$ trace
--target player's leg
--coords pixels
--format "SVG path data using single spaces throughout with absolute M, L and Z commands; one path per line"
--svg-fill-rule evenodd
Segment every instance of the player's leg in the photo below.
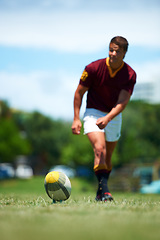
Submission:
M 112 154 L 116 145 L 115 141 L 117 141 L 120 136 L 121 119 L 121 115 L 117 116 L 115 119 L 110 122 L 104 130 L 99 129 L 97 125 L 96 124 L 98 118 L 103 116 L 106 114 L 96 109 L 87 109 L 84 115 L 84 132 L 88 137 L 92 145 L 94 152 L 95 157 L 94 158 L 94 168 L 95 174 L 97 177 L 99 185 L 98 188 L 97 195 L 97 199 L 101 200 L 105 193 L 109 193 L 109 191 L 107 183 L 111 169 L 111 160 Z
M 112 170 L 112 155 L 116 146 L 117 142 L 118 141 L 112 142 L 107 142 L 106 140 L 106 161 L 105 159 L 106 163 L 107 171 L 104 177 L 105 179 L 105 180 L 108 190 L 106 189 L 104 189 L 108 191 L 104 192 L 104 190 L 102 194 L 102 199 L 103 201 L 107 200 L 111 200 L 109 201 L 113 200 L 113 198 L 109 190 L 108 186 L 108 182 L 110 174 Z
M 119 114 L 113 119 L 109 123 L 106 127 L 105 129 L 106 137 L 106 164 L 108 172 L 107 171 L 106 177 L 107 185 L 108 183 L 109 178 L 112 168 L 112 157 L 113 153 L 121 134 L 122 116 L 122 114 Z M 106 199 L 113 200 L 112 196 L 108 190 L 108 194 L 106 191 L 102 197 L 102 199 Z
M 105 134 L 104 132 L 100 132 L 96 131 L 98 132 L 91 132 L 87 134 L 89 140 L 90 140 L 94 153 L 94 167 L 98 165 L 102 165 L 106 164 L 106 145 Z
M 90 141 L 94 151 L 94 168 L 95 174 L 98 180 L 98 188 L 96 198 L 96 200 L 102 200 L 102 197 L 106 192 L 109 193 L 109 191 L 107 183 L 108 171 L 106 163 L 106 156 L 107 158 L 106 151 L 106 143 L 105 136 L 104 132 L 90 132 L 92 133 L 88 133 L 87 135 Z
M 117 141 L 113 142 L 110 142 L 106 141 L 106 161 L 107 169 L 112 169 L 112 156 L 115 148 L 117 144 Z

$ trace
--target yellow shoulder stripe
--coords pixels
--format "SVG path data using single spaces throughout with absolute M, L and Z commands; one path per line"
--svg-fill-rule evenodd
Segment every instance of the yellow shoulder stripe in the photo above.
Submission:
M 83 81 L 85 81 L 88 76 L 88 73 L 85 69 L 82 74 L 80 79 Z

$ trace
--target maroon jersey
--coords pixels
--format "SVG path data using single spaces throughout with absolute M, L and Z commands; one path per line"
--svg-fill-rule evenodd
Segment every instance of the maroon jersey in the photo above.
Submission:
M 124 61 L 123 63 L 119 69 L 117 69 L 112 75 L 112 71 L 109 65 L 109 58 L 104 58 L 106 59 L 101 59 L 94 62 L 86 66 L 84 72 L 83 72 L 80 80 L 80 84 L 84 86 L 90 88 L 88 89 L 87 100 L 87 108 L 94 108 L 100 110 L 104 112 L 108 112 L 116 105 L 121 90 L 123 89 L 127 91 L 131 94 L 132 94 L 134 86 L 136 82 L 136 74 L 134 70 L 127 64 Z

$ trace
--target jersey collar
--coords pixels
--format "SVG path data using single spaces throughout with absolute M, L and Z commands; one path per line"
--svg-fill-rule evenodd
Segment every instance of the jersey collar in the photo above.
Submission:
M 119 68 L 115 71 L 114 72 L 113 74 L 112 71 L 112 70 L 109 63 L 109 57 L 107 57 L 106 60 L 106 65 L 108 66 L 109 72 L 111 78 L 115 77 L 115 75 L 118 74 L 116 73 L 120 71 L 120 68 L 121 70 L 124 65 L 124 61 Z

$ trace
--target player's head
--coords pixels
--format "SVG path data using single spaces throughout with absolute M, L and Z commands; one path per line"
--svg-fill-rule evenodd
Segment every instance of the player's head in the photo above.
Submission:
M 117 37 L 113 37 L 110 42 L 110 44 L 113 43 L 119 46 L 119 48 L 124 49 L 122 50 L 126 53 L 127 52 L 129 43 L 128 43 L 127 39 L 123 38 L 125 37 L 119 36 L 115 36 Z

